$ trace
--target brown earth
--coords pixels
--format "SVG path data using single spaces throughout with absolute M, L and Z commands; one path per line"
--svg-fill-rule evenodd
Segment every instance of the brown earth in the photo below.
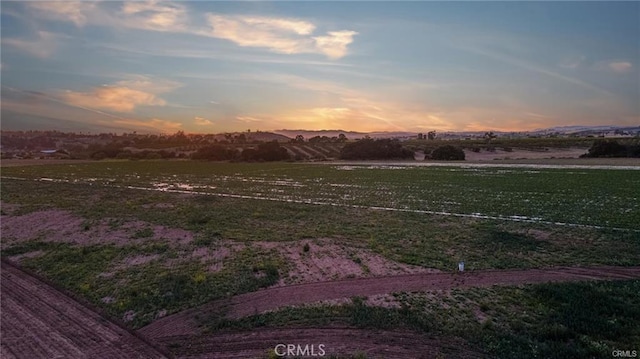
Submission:
M 137 336 L 108 320 L 59 291 L 3 261 L 1 268 L 1 319 L 0 332 L 2 339 L 0 346 L 0 356 L 5 359 L 16 358 L 106 358 L 165 358 L 167 357 Z
M 310 352 L 312 344 L 315 354 L 319 354 L 321 344 L 327 358 L 332 355 L 350 355 L 365 354 L 367 358 L 388 358 L 392 359 L 423 358 L 457 358 L 466 359 L 487 357 L 482 353 L 474 350 L 462 339 L 433 337 L 423 334 L 406 331 L 384 331 L 347 328 L 294 328 L 290 329 L 274 328 L 261 328 L 246 332 L 236 332 L 220 333 L 195 337 L 186 336 L 180 337 L 164 337 L 159 343 L 173 348 L 180 359 L 239 358 L 267 358 L 269 353 L 279 344 L 288 344 L 299 345 L 303 348 L 308 344 Z
M 22 215 L 1 215 L 2 248 L 16 243 L 38 239 L 49 242 L 64 243 L 71 243 L 81 245 L 91 245 L 112 244 L 123 246 L 134 243 L 164 241 L 170 244 L 182 244 L 191 242 L 193 238 L 193 233 L 189 231 L 152 224 L 141 221 L 130 221 L 120 224 L 116 227 L 110 225 L 107 219 L 90 223 L 68 211 L 53 209 L 49 210 L 38 211 Z M 145 238 L 136 238 L 136 233 L 141 230 L 149 228 L 153 235 Z M 2 203 L 3 208 L 7 205 Z
M 278 286 L 354 278 L 383 276 L 390 275 L 439 272 L 439 270 L 400 263 L 390 260 L 365 248 L 360 248 L 339 244 L 338 240 L 330 238 L 320 238 L 311 240 L 307 239 L 298 241 L 293 244 L 289 242 L 257 242 L 253 244 L 261 249 L 272 250 L 286 258 L 286 263 L 290 264 L 285 277 L 279 281 Z M 303 249 L 308 245 L 308 251 Z
M 197 326 L 195 315 L 203 316 L 226 305 L 230 317 L 239 317 L 283 306 L 362 295 L 375 297 L 380 293 L 450 289 L 460 287 L 503 285 L 557 281 L 590 280 L 608 280 L 640 278 L 640 267 L 551 268 L 547 269 L 467 272 L 458 274 L 442 273 L 427 273 L 324 282 L 272 288 L 237 296 L 225 301 L 220 301 L 157 320 L 134 335 L 57 290 L 2 261 L 2 315 L 0 355 L 4 358 L 85 358 L 89 357 L 110 358 L 163 358 L 162 349 L 154 349 L 155 344 L 170 348 L 177 358 L 201 359 L 208 358 L 265 358 L 278 344 L 313 345 L 317 354 L 321 343 L 326 354 L 354 355 L 362 352 L 370 358 L 481 358 L 487 355 L 474 349 L 461 339 L 437 337 L 406 331 L 385 331 L 335 327 L 321 328 L 264 328 L 241 332 L 202 333 Z

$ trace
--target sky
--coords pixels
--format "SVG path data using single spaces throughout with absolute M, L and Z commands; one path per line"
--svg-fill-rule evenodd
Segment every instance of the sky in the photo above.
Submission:
M 570 2 L 284 1 L 270 2 L 162 1 L 1 1 L 1 130 L 51 130 L 88 132 L 191 133 L 212 133 L 285 129 L 375 131 L 524 131 L 557 126 L 584 125 L 640 125 L 640 2 Z

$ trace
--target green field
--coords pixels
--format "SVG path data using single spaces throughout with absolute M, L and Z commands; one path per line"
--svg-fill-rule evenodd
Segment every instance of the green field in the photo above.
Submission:
M 395 165 L 363 165 L 279 163 L 218 163 L 187 161 L 116 161 L 2 168 L 2 215 L 25 216 L 44 210 L 62 209 L 82 220 L 75 233 L 99 233 L 103 230 L 116 230 L 133 221 L 143 223 L 129 234 L 130 242 L 86 245 L 48 241 L 46 231 L 22 240 L 3 236 L 2 257 L 9 257 L 41 251 L 41 255 L 22 258 L 21 264 L 94 303 L 118 319 L 136 313 L 127 323 L 135 329 L 153 321 L 160 313 L 169 314 L 214 300 L 267 287 L 287 278 L 292 265 L 283 254 L 257 244 L 284 243 L 304 250 L 298 241 L 328 239 L 348 250 L 367 250 L 396 262 L 453 272 L 459 260 L 465 260 L 469 269 L 530 268 L 556 266 L 618 265 L 623 266 L 640 265 L 640 170 L 520 167 L 415 167 Z M 542 347 L 533 352 L 525 349 L 541 344 L 549 334 L 579 340 L 572 352 L 592 354 L 603 351 L 592 346 L 613 340 L 560 327 L 563 313 L 539 312 L 530 323 L 516 323 L 500 310 L 510 311 L 514 305 L 484 303 L 495 324 L 474 324 L 472 334 L 464 335 L 453 323 L 459 316 L 469 323 L 466 312 L 438 318 L 427 326 L 435 312 L 417 310 L 412 303 L 410 311 L 348 307 L 314 308 L 250 319 L 248 323 L 211 323 L 212 329 L 258 325 L 286 325 L 287 320 L 302 321 L 319 310 L 337 311 L 341 320 L 350 325 L 376 327 L 375 318 L 389 318 L 391 327 L 406 327 L 463 337 L 501 356 L 509 340 L 516 340 L 524 357 L 554 349 Z M 464 304 L 466 296 L 486 296 L 497 302 L 508 297 L 539 309 L 540 290 L 505 289 L 498 292 L 480 290 L 451 299 Z M 203 249 L 212 251 L 227 248 L 231 243 L 242 246 L 224 259 L 221 271 L 209 271 L 212 261 L 194 259 L 192 253 Z M 156 225 L 193 232 L 194 240 L 187 243 L 173 243 L 153 232 Z M 625 295 L 637 281 L 626 286 L 601 289 L 605 296 Z M 135 266 L 122 266 L 123 261 L 133 257 L 147 257 L 153 259 Z M 575 289 L 558 284 L 561 299 Z M 358 313 L 369 313 L 374 322 L 359 322 Z M 408 304 L 425 299 L 412 295 L 402 298 Z M 483 333 L 497 334 L 497 342 L 489 341 Z
M 425 167 L 356 165 L 270 164 L 230 164 L 183 161 L 125 162 L 95 163 L 72 165 L 7 168 L 3 170 L 3 176 L 64 181 L 70 183 L 123 188 L 130 187 L 162 191 L 183 191 L 277 201 L 337 206 L 389 209 L 475 217 L 489 217 L 506 220 L 525 220 L 537 222 L 640 230 L 640 171 L 631 170 L 483 167 Z

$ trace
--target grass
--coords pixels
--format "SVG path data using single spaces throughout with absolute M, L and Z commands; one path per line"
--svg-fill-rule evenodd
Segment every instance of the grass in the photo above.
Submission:
M 445 212 L 469 215 L 479 214 L 509 219 L 527 218 L 542 221 L 621 228 L 640 229 L 640 201 L 634 200 L 640 198 L 639 172 L 634 170 L 574 169 L 407 167 L 342 166 L 278 163 L 205 163 L 188 161 L 132 162 L 105 162 L 50 166 L 12 167 L 3 169 L 3 175 L 34 179 L 42 177 L 90 185 L 94 188 L 102 186 L 119 187 L 133 186 L 151 189 L 168 189 L 265 198 L 282 201 L 319 202 L 343 206 L 387 207 L 397 209 Z M 209 218 L 204 215 L 192 219 L 194 225 L 208 222 Z
M 489 268 L 523 268 L 582 265 L 640 265 L 640 221 L 640 171 L 625 170 L 458 168 L 393 168 L 369 166 L 350 167 L 280 163 L 233 164 L 222 163 L 125 161 L 65 165 L 3 168 L 3 175 L 24 178 L 29 180 L 4 179 L 0 182 L 3 203 L 20 204 L 12 216 L 50 208 L 65 209 L 84 219 L 78 230 L 89 231 L 106 223 L 113 230 L 134 219 L 150 224 L 131 233 L 132 244 L 120 248 L 112 245 L 80 247 L 68 244 L 44 242 L 42 237 L 19 243 L 3 236 L 2 257 L 42 250 L 44 255 L 22 259 L 22 264 L 96 304 L 118 318 L 135 312 L 131 327 L 140 327 L 163 313 L 171 313 L 217 299 L 270 286 L 286 275 L 290 264 L 276 253 L 257 249 L 255 242 L 287 242 L 307 253 L 300 239 L 328 238 L 351 249 L 365 248 L 397 262 L 452 271 L 462 259 L 469 270 Z M 462 296 L 478 295 L 497 300 L 477 301 L 497 322 L 493 324 L 470 324 L 474 331 L 466 336 L 450 322 L 471 323 L 469 311 L 417 311 L 413 303 L 420 297 L 406 297 L 406 306 L 399 309 L 370 308 L 356 301 L 350 306 L 285 311 L 247 319 L 258 322 L 210 324 L 212 328 L 245 325 L 249 326 L 300 323 L 312 316 L 318 323 L 342 322 L 361 327 L 385 325 L 389 328 L 408 326 L 417 330 L 438 330 L 472 339 L 491 352 L 504 356 L 508 341 L 514 339 L 518 353 L 534 349 L 549 354 L 551 349 L 543 348 L 542 329 L 531 325 L 549 319 L 548 330 L 567 336 L 565 319 L 574 314 L 548 310 L 521 323 L 508 316 L 523 312 L 517 304 L 539 309 L 553 301 L 588 308 L 561 288 L 570 288 L 586 298 L 592 293 L 615 299 L 627 287 L 597 287 L 561 287 L 559 291 L 463 292 Z M 376 210 L 374 206 L 471 214 L 478 213 L 500 217 L 527 216 L 545 220 L 630 229 L 586 228 L 536 223 L 435 215 L 412 212 Z M 191 257 L 193 250 L 218 248 L 226 243 L 242 244 L 245 249 L 233 252 L 218 272 L 207 270 L 211 263 Z M 194 242 L 182 244 L 156 239 L 152 224 L 194 231 Z M 593 338 L 597 342 L 611 340 L 575 330 L 570 332 L 571 352 L 592 353 L 595 345 L 583 338 Z M 126 187 L 159 188 L 259 197 L 239 198 L 133 189 Z M 127 258 L 142 255 L 159 255 L 155 261 L 124 268 L 117 267 Z M 32 181 L 41 177 L 67 181 Z M 494 342 L 478 333 L 492 333 Z M 518 336 L 521 329 L 527 331 L 523 339 Z M 512 312 L 501 313 L 500 305 Z M 322 202 L 326 205 L 298 202 Z
M 136 314 L 130 325 L 134 328 L 138 328 L 149 323 L 161 313 L 169 314 L 214 300 L 252 291 L 275 284 L 280 276 L 279 268 L 286 268 L 280 257 L 276 253 L 262 252 L 248 248 L 235 253 L 218 273 L 207 271 L 207 265 L 196 260 L 179 260 L 180 253 L 170 249 L 164 244 L 154 244 L 143 246 L 116 247 L 112 245 L 80 247 L 67 244 L 30 241 L 3 250 L 2 256 L 10 256 L 40 250 L 46 252 L 40 257 L 23 259 L 21 265 L 28 268 L 92 302 L 93 304 L 106 310 L 113 317 L 121 319 L 130 311 Z M 162 258 L 173 257 L 173 267 L 166 266 L 167 261 L 159 260 L 143 265 L 136 265 L 123 268 L 121 264 L 128 256 L 157 254 Z
M 465 260 L 469 269 L 494 268 L 524 268 L 560 265 L 640 265 L 640 232 L 558 226 L 554 225 L 428 215 L 419 213 L 383 211 L 370 209 L 303 204 L 296 203 L 147 191 L 82 184 L 2 180 L 3 201 L 22 204 L 17 214 L 45 208 L 60 208 L 69 210 L 86 219 L 84 230 L 90 230 L 93 225 L 105 220 L 118 226 L 127 221 L 140 220 L 153 224 L 195 231 L 195 247 L 207 247 L 223 241 L 232 241 L 250 243 L 260 241 L 288 241 L 293 243 L 302 239 L 332 238 L 339 243 L 356 248 L 367 248 L 390 259 L 404 263 L 452 271 L 460 260 Z M 146 227 L 132 234 L 133 238 L 149 238 L 154 230 Z
M 381 329 L 407 329 L 439 335 L 462 337 L 493 357 L 504 358 L 565 358 L 610 357 L 611 350 L 623 348 L 633 350 L 640 346 L 640 297 L 636 296 L 640 288 L 640 280 L 613 282 L 599 282 L 557 283 L 510 287 L 477 288 L 433 293 L 395 294 L 399 308 L 384 308 L 367 306 L 362 298 L 354 298 L 350 304 L 335 306 L 325 305 L 284 309 L 279 311 L 252 316 L 238 320 L 226 320 L 218 317 L 204 318 L 202 323 L 208 330 L 235 329 L 246 330 L 257 327 L 325 326 L 336 323 L 360 328 Z

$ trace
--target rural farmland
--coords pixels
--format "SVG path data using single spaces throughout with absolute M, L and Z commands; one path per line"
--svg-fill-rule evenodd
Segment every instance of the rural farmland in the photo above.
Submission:
M 164 358 L 169 359 L 577 359 L 638 358 L 640 347 L 640 1 L 390 1 L 0 0 L 0 359 Z
M 569 353 L 603 353 L 613 345 L 630 345 L 638 339 L 637 330 L 629 327 L 639 313 L 633 311 L 635 296 L 623 297 L 637 289 L 640 252 L 640 172 L 637 166 L 480 165 L 459 163 L 430 166 L 391 162 L 289 163 L 225 163 L 190 161 L 102 161 L 2 168 L 2 256 L 78 296 L 177 357 L 207 357 L 205 352 L 216 352 L 215 357 L 266 357 L 279 338 L 293 338 L 297 327 L 322 332 L 332 355 L 378 357 L 412 356 L 399 342 L 383 349 L 380 337 L 400 335 L 433 357 L 442 353 L 462 357 L 509 357 L 514 351 L 525 357 L 548 352 L 568 337 L 577 341 L 564 349 Z M 579 301 L 582 296 L 623 301 L 600 307 L 602 314 L 586 327 L 564 322 L 562 308 L 552 304 Z M 601 336 L 595 328 L 616 317 L 615 331 L 630 330 L 619 337 Z M 259 328 L 261 333 L 242 355 L 241 337 Z M 529 319 L 516 317 L 515 302 L 531 309 Z M 467 274 L 454 274 L 458 261 L 465 261 Z M 563 331 L 561 336 L 544 339 L 550 329 Z M 286 299 L 300 285 L 299 300 Z M 348 291 L 328 289 L 344 282 Z M 341 337 L 367 339 L 337 340 Z

